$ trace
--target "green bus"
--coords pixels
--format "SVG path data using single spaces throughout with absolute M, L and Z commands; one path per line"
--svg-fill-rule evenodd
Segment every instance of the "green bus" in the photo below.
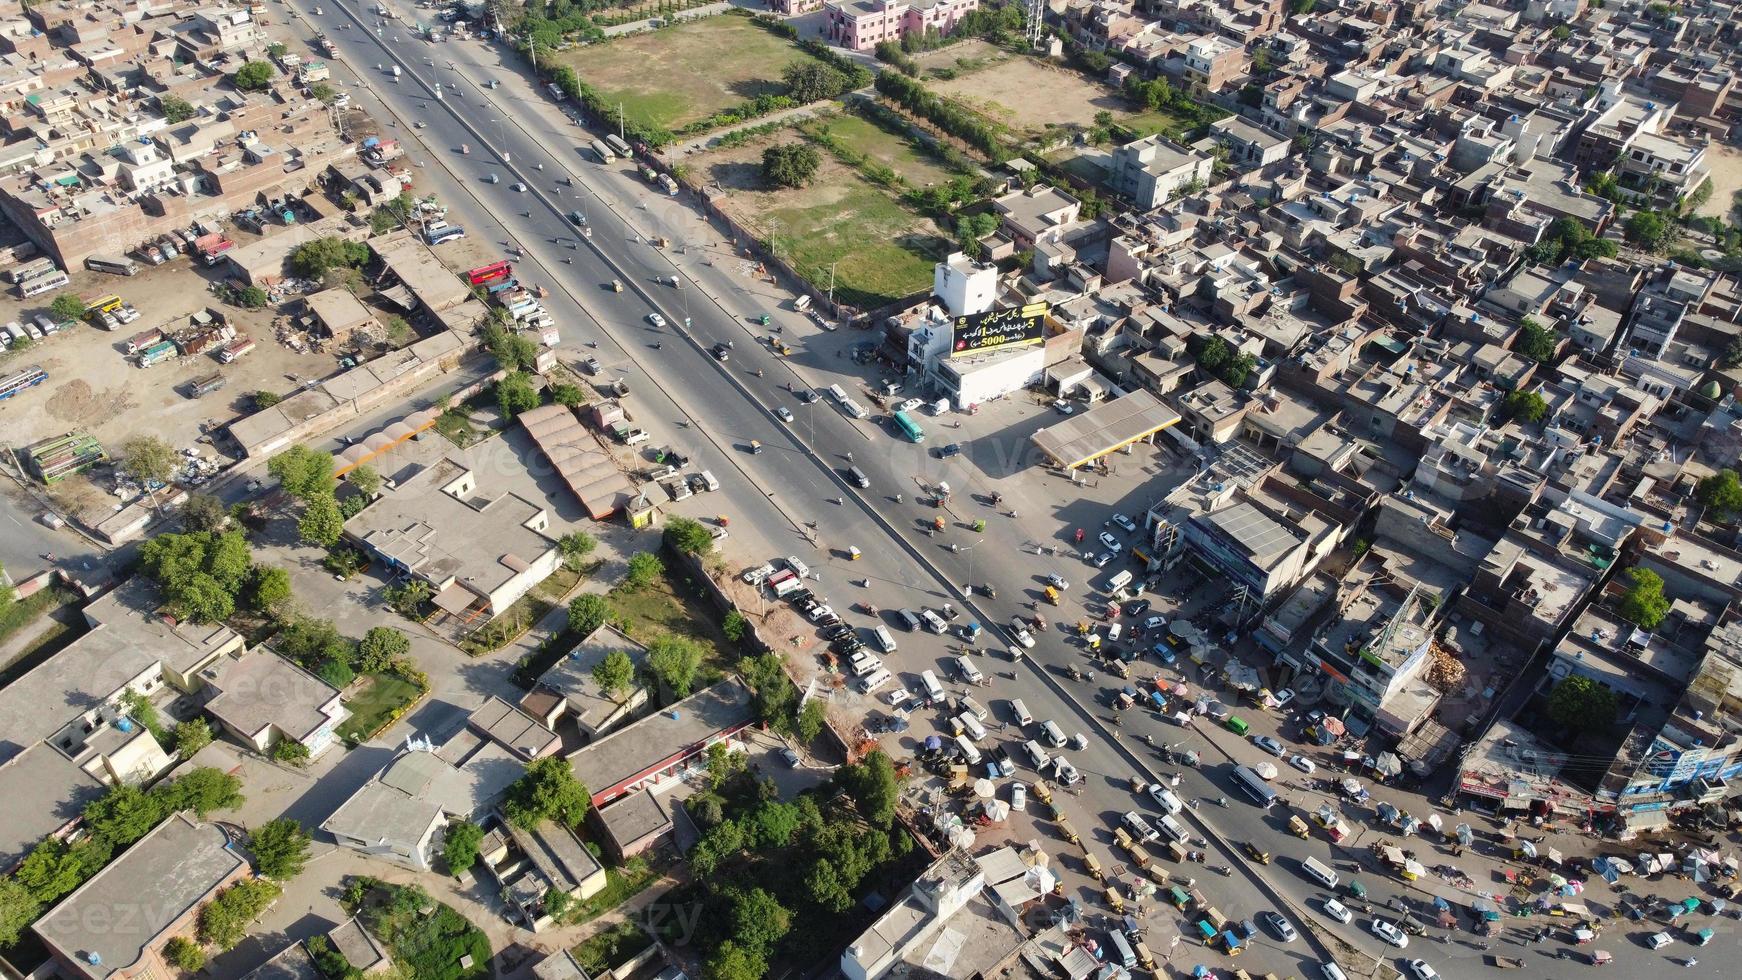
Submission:
M 925 438 L 924 430 L 910 418 L 906 412 L 897 410 L 894 414 L 895 423 L 903 435 L 910 441 L 917 444 L 924 442 Z

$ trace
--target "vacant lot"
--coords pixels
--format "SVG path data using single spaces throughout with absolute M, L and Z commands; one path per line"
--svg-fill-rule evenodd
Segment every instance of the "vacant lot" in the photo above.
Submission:
M 1159 114 L 1141 112 L 1112 87 L 1089 79 L 1077 72 L 1047 65 L 1030 57 L 1001 56 L 1001 51 L 987 67 L 958 74 L 954 79 L 927 81 L 928 87 L 942 95 L 948 96 L 1031 138 L 1042 135 L 1048 127 L 1066 126 L 1091 127 L 1098 112 L 1109 111 L 1120 122 L 1139 120 L 1146 124 L 1160 124 Z
M 927 79 L 951 73 L 968 73 L 996 65 L 1015 57 L 1011 52 L 981 39 L 972 39 L 912 56 L 925 69 Z
M 1727 217 L 1733 209 L 1737 208 L 1736 194 L 1742 191 L 1742 151 L 1726 144 L 1715 144 L 1711 146 L 1707 159 L 1713 185 L 1713 194 L 1698 210 L 1697 214 L 1721 217 Z
M 833 264 L 836 298 L 845 303 L 868 310 L 927 287 L 931 281 L 933 264 L 954 247 L 929 220 L 824 152 L 822 166 L 811 185 L 801 189 L 768 189 L 762 180 L 758 166 L 763 150 L 776 136 L 739 147 L 710 153 L 695 162 L 695 172 L 704 182 L 717 185 L 730 193 L 717 202 L 739 222 L 754 230 L 765 241 L 775 238 L 780 257 L 813 282 L 827 286 Z
M 782 74 L 787 65 L 812 59 L 791 43 L 756 26 L 746 17 L 721 15 L 687 22 L 672 27 L 572 49 L 556 56 L 607 99 L 622 102 L 625 116 L 646 125 L 675 129 L 762 94 L 783 92 Z
M 915 187 L 923 187 L 948 180 L 952 175 L 948 168 L 908 140 L 852 113 L 833 113 L 805 127 L 809 129 L 825 130 L 843 145 L 894 171 Z

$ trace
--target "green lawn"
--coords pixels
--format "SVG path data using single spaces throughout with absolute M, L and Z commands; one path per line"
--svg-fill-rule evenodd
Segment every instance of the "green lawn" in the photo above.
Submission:
M 883 191 L 855 175 L 826 200 L 777 209 L 761 218 L 762 227 L 777 232 L 779 252 L 803 276 L 826 288 L 833 263 L 836 299 L 861 309 L 872 309 L 926 288 L 932 281 L 934 264 L 955 248 L 953 242 L 937 234 L 931 223 Z
M 814 124 L 815 128 L 824 128 L 843 145 L 893 170 L 917 188 L 948 181 L 952 175 L 949 169 L 906 139 L 852 113 L 836 113 Z
M 669 581 L 660 581 L 651 586 L 635 589 L 620 585 L 607 596 L 631 636 L 644 643 L 657 634 L 666 633 L 688 638 L 700 644 L 704 651 L 704 670 L 729 666 L 736 658 L 732 646 L 719 629 L 713 607 L 699 598 L 679 594 Z M 703 687 L 707 682 L 698 677 L 696 689 Z
M 411 681 L 397 675 L 381 674 L 366 674 L 367 685 L 353 698 L 345 699 L 344 704 L 353 713 L 337 730 L 337 734 L 348 742 L 363 742 L 395 718 L 395 712 L 401 712 L 421 696 L 424 690 Z
M 421 888 L 390 885 L 369 879 L 379 889 L 369 895 L 370 903 L 363 911 L 363 917 L 373 933 L 386 942 L 395 960 L 419 980 L 473 980 L 491 975 L 492 955 L 489 940 L 482 931 L 449 906 L 432 900 Z
M 26 599 L 7 601 L 0 608 L 0 645 L 4 643 L 17 633 L 72 598 L 72 593 L 58 587 L 52 586 L 42 589 Z
M 481 656 L 500 648 L 533 626 L 555 607 L 555 603 L 534 592 L 529 592 L 498 616 L 463 639 L 459 645 L 470 656 Z
M 632 959 L 652 944 L 653 940 L 635 921 L 624 921 L 600 932 L 573 947 L 571 951 L 576 962 L 591 976 L 601 976 Z
M 480 434 L 471 423 L 464 409 L 450 409 L 437 417 L 435 426 L 436 431 L 460 448 L 465 448 L 478 438 Z
M 1191 128 L 1190 124 L 1167 110 L 1154 110 L 1128 115 L 1117 115 L 1116 122 L 1120 125 L 1130 129 L 1142 137 L 1165 131 L 1182 134 Z
M 643 855 L 632 857 L 620 867 L 606 867 L 607 884 L 599 893 L 583 902 L 576 903 L 564 916 L 564 924 L 578 925 L 589 921 L 615 908 L 644 890 L 660 878 L 671 862 L 669 855 L 662 851 L 654 851 L 654 861 Z
M 532 592 L 549 600 L 553 603 L 560 602 L 567 591 L 580 581 L 583 573 L 577 570 L 572 570 L 565 565 L 559 565 L 555 572 L 534 588 Z
M 746 16 L 722 15 L 698 19 L 670 27 L 570 49 L 555 56 L 609 101 L 621 103 L 626 119 L 671 131 L 763 94 L 779 94 L 786 88 L 780 80 L 786 65 L 812 59 L 790 42 L 756 26 Z

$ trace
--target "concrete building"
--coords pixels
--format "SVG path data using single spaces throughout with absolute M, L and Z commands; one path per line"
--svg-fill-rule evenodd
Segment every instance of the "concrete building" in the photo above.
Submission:
M 401 753 L 342 804 L 320 825 L 341 846 L 415 870 L 431 870 L 439 853 L 442 831 L 454 818 L 478 822 L 493 809 L 507 788 L 525 772 L 525 764 L 508 750 L 467 730 L 432 751 L 422 747 Z
M 1432 642 L 1431 611 L 1419 587 L 1403 588 L 1375 570 L 1378 562 L 1368 562 L 1363 573 L 1353 573 L 1339 587 L 1335 601 L 1336 613 L 1314 638 L 1310 651 L 1317 667 L 1333 681 L 1328 689 L 1338 701 L 1351 707 L 1344 720 L 1360 730 L 1373 726 L 1394 738 L 1408 733 L 1430 714 L 1440 696 L 1422 680 Z
M 9 873 L 44 838 L 69 834 L 81 820 L 84 807 L 104 794 L 105 784 L 48 743 L 36 743 L 0 765 L 0 873 Z
M 450 456 L 385 491 L 375 503 L 346 522 L 345 537 L 389 566 L 420 578 L 435 588 L 435 606 L 465 622 L 483 622 L 497 616 L 554 571 L 560 559 L 556 542 L 544 533 L 550 525 L 546 509 L 512 492 L 493 497 L 480 490 L 474 470 Z
M 349 289 L 331 288 L 308 295 L 304 300 L 308 314 L 315 321 L 319 332 L 336 344 L 343 346 L 356 331 L 373 328 L 379 329 L 380 325 L 374 315 Z
M 351 713 L 342 703 L 338 689 L 268 649 L 258 647 L 251 651 L 223 658 L 200 673 L 211 694 L 203 707 L 225 731 L 255 752 L 268 753 L 285 740 L 304 746 L 313 759 L 335 744 L 335 730 Z
M 554 733 L 565 720 L 574 725 L 583 738 L 590 740 L 625 722 L 648 700 L 649 692 L 639 680 L 632 681 L 630 689 L 606 694 L 594 677 L 594 670 L 611 653 L 621 651 L 628 655 L 639 679 L 646 667 L 647 651 L 645 646 L 609 624 L 602 624 L 597 630 L 580 640 L 535 682 L 532 689 L 520 699 L 519 708 Z
M 963 253 L 957 251 L 934 265 L 934 281 L 933 294 L 951 316 L 963 316 L 984 312 L 992 308 L 998 289 L 998 274 L 995 264 L 972 261 Z
M 196 822 L 189 814 L 172 815 L 36 921 L 32 929 L 48 949 L 63 977 L 96 980 L 171 977 L 177 972 L 164 958 L 163 949 L 174 936 L 193 937 L 199 910 L 224 887 L 248 875 L 250 869 L 223 828 L 216 824 Z
M 1107 183 L 1114 192 L 1131 200 L 1138 210 L 1148 211 L 1176 197 L 1191 183 L 1207 184 L 1212 176 L 1213 159 L 1172 142 L 1159 133 L 1133 142 L 1113 150 Z
M 869 51 L 882 41 L 898 41 L 907 34 L 922 35 L 929 32 L 947 36 L 963 15 L 978 8 L 978 0 L 827 0 L 823 5 L 826 12 L 826 35 L 830 42 L 854 51 Z
M 592 793 L 593 806 L 602 809 L 620 797 L 640 791 L 658 792 L 676 785 L 690 768 L 705 764 L 706 749 L 717 742 L 735 743 L 737 735 L 755 719 L 751 691 L 735 678 L 728 678 L 690 696 L 658 714 L 648 716 L 584 747 L 569 756 L 576 776 Z
M 994 199 L 994 207 L 1002 220 L 1002 227 L 1019 249 L 1033 248 L 1036 244 L 1059 241 L 1066 229 L 1077 221 L 1081 204 L 1076 198 L 1049 185 L 1038 184 L 1029 189 L 1014 191 Z
M 1054 874 L 1043 864 L 1031 864 L 1013 848 L 1004 847 L 976 857 L 959 850 L 950 850 L 926 869 L 897 901 L 885 909 L 841 954 L 840 973 L 848 980 L 874 980 L 886 976 L 995 976 L 999 965 L 1013 960 L 1029 931 L 1022 924 L 1022 911 L 1050 887 Z M 1093 967 L 1085 971 L 1067 970 L 1053 975 L 1088 976 Z
M 1225 38 L 1214 35 L 1204 35 L 1188 41 L 1183 58 L 1183 79 L 1194 92 L 1200 94 L 1220 92 L 1234 81 L 1245 76 L 1248 59 L 1243 48 Z

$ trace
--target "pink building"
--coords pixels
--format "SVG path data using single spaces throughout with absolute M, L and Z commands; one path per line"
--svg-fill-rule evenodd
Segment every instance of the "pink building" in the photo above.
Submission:
M 882 41 L 898 41 L 904 36 L 932 30 L 947 35 L 966 13 L 978 7 L 978 0 L 827 0 L 827 34 L 831 42 L 853 51 L 869 51 Z

